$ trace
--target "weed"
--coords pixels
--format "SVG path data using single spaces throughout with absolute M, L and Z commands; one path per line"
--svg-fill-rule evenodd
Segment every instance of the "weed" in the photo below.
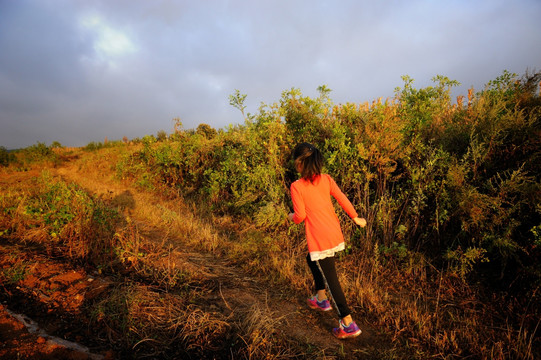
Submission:
M 0 278 L 8 284 L 15 284 L 25 279 L 27 275 L 27 264 L 23 262 L 17 262 L 17 263 L 7 268 L 3 269 L 0 273 Z
M 245 345 L 238 350 L 240 357 L 248 359 L 277 359 L 293 357 L 296 352 L 276 331 L 278 322 L 279 323 L 285 320 L 281 318 L 278 318 L 266 307 L 254 304 L 243 317 L 243 321 L 240 325 L 240 337 Z
M 194 305 L 187 305 L 182 296 L 165 293 L 158 293 L 149 288 L 138 286 L 134 284 L 128 284 L 113 290 L 107 298 L 93 305 L 92 318 L 96 323 L 105 324 L 108 332 L 108 336 L 126 348 L 132 349 L 139 356 L 165 357 L 172 358 L 189 354 L 202 354 L 214 352 L 221 348 L 224 339 L 229 326 L 218 314 L 211 314 L 203 312 Z M 176 349 L 172 354 L 171 349 Z

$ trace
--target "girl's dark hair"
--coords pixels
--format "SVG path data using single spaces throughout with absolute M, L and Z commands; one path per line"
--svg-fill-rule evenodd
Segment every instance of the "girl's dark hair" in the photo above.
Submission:
M 321 174 L 323 163 L 323 157 L 320 151 L 316 147 L 311 144 L 307 143 L 301 143 L 296 146 L 293 152 L 293 156 L 295 164 L 296 169 L 301 173 L 301 177 L 307 180 L 313 181 L 314 177 Z

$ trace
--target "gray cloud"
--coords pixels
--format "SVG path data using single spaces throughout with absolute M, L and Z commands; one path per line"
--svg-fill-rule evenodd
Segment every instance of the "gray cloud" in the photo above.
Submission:
M 188 129 L 203 122 L 219 128 L 242 120 L 241 114 L 228 104 L 228 97 L 236 88 L 247 95 L 248 112 L 256 112 L 261 102 L 271 103 L 279 99 L 282 92 L 295 86 L 311 97 L 316 95 L 316 87 L 325 83 L 334 91 L 330 94 L 336 103 L 371 101 L 379 97 L 391 97 L 396 86 L 402 86 L 401 75 L 408 75 L 415 79 L 416 88 L 431 85 L 431 78 L 439 73 L 464 84 L 455 92 L 464 94 L 469 86 L 478 89 L 507 69 L 520 75 L 537 67 L 541 58 L 541 28 L 537 18 L 541 11 L 541 2 L 524 0 L 511 3 L 502 0 L 439 2 L 424 0 L 408 1 L 266 1 L 248 2 L 239 0 L 202 2 L 182 1 L 109 1 L 75 2 L 65 0 L 23 1 L 0 1 L 0 144 L 9 148 L 27 146 L 39 141 L 49 143 L 56 140 L 66 145 L 84 145 L 90 141 L 138 137 L 162 130 L 171 131 L 173 117 L 180 117 Z

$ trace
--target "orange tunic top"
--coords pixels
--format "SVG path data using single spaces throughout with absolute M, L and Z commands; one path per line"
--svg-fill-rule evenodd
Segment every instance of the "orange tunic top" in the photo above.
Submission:
M 331 200 L 332 195 L 352 219 L 358 216 L 353 206 L 334 181 L 328 174 L 323 174 L 318 176 L 314 179 L 313 183 L 308 180 L 300 179 L 294 182 L 291 186 L 291 195 L 293 203 L 294 211 L 293 221 L 298 224 L 305 220 L 305 228 L 308 248 L 311 258 L 313 261 L 333 256 L 335 252 L 344 249 L 344 240 L 341 228 Z

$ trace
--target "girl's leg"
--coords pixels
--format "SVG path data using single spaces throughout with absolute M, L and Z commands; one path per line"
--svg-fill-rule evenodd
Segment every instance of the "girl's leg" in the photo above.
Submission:
M 346 318 L 346 324 L 349 323 L 350 316 L 351 312 L 348 306 L 342 289 L 337 276 L 335 265 L 335 257 L 330 257 L 321 260 L 315 261 L 317 268 L 320 270 L 319 273 L 323 279 L 324 283 L 326 283 L 329 290 L 335 306 L 338 312 L 339 318 Z M 314 274 L 314 278 L 316 277 Z
M 322 300 L 326 299 L 325 288 L 326 290 L 326 285 L 321 271 L 318 266 L 316 262 L 311 260 L 310 255 L 309 253 L 306 258 L 306 260 L 313 276 L 315 285 L 315 290 L 318 296 L 318 300 Z

